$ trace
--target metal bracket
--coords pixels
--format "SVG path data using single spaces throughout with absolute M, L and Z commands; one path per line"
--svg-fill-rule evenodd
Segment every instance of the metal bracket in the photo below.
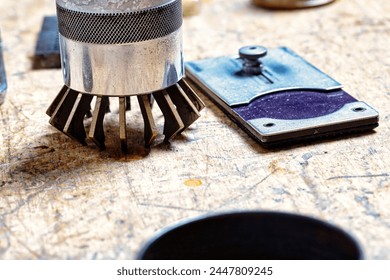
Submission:
M 249 104 L 253 100 L 263 95 L 276 92 L 296 89 L 307 90 L 329 90 L 340 89 L 342 85 L 303 59 L 290 49 L 286 47 L 281 47 L 273 49 L 269 49 L 268 54 L 261 59 L 263 66 L 262 74 L 256 75 L 246 74 L 243 70 L 243 59 L 236 57 L 221 57 L 194 61 L 186 63 L 186 69 L 190 72 L 191 76 L 199 82 L 206 85 L 212 92 L 217 92 L 220 98 L 230 106 Z
M 251 136 L 265 146 L 274 146 L 302 140 L 362 131 L 370 130 L 378 126 L 379 113 L 365 103 L 357 100 L 342 89 L 342 85 L 309 63 L 286 47 L 282 47 L 269 50 L 261 46 L 248 46 L 239 49 L 239 57 L 222 57 L 190 62 L 186 64 L 187 76 L 194 82 L 235 122 Z

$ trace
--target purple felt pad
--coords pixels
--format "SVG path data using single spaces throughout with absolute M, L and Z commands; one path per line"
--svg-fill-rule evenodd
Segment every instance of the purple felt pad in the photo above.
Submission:
M 298 119 L 305 119 L 318 117 L 330 114 L 340 109 L 346 104 L 358 101 L 343 90 L 337 90 L 329 92 L 307 91 L 295 90 L 297 91 L 286 91 L 262 96 L 254 100 L 248 105 L 242 105 L 231 108 L 246 121 L 261 118 L 268 118 L 289 120 Z

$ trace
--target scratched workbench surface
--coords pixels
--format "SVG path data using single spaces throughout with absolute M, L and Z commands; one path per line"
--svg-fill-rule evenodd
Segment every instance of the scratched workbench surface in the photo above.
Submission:
M 287 211 L 310 215 L 333 223 L 352 233 L 361 243 L 367 259 L 390 259 L 390 108 L 390 0 L 339 0 L 331 5 L 314 9 L 286 12 L 269 11 L 254 7 L 246 0 L 212 0 L 205 4 L 200 15 L 184 19 L 184 47 L 186 60 L 237 53 L 238 47 L 249 44 L 261 44 L 269 47 L 288 46 L 345 85 L 345 89 L 359 99 L 367 102 L 380 112 L 380 126 L 373 132 L 350 137 L 327 140 L 270 151 L 263 148 L 244 133 L 204 96 L 207 107 L 198 121 L 169 145 L 163 144 L 161 135 L 150 150 L 142 146 L 143 121 L 137 108 L 128 114 L 130 152 L 126 155 L 121 154 L 118 133 L 118 116 L 113 112 L 106 117 L 107 148 L 104 152 L 92 145 L 85 147 L 71 140 L 50 126 L 45 111 L 63 84 L 61 70 L 32 70 L 32 58 L 43 15 L 55 15 L 55 0 L 0 1 L 0 26 L 3 40 L 5 65 L 8 77 L 8 91 L 5 103 L 0 108 L 0 259 L 133 259 L 145 241 L 161 229 L 182 220 L 209 213 L 234 210 L 253 209 Z M 162 115 L 156 110 L 158 125 L 162 131 Z

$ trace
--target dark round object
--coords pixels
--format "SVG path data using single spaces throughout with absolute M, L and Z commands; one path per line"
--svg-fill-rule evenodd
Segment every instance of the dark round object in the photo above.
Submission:
M 138 259 L 151 260 L 327 260 L 362 259 L 363 255 L 358 243 L 348 234 L 341 229 L 319 220 L 299 215 L 276 212 L 238 212 L 202 217 L 166 230 L 149 242 L 138 255 Z
M 239 54 L 240 58 L 251 60 L 257 60 L 263 57 L 267 54 L 267 48 L 266 48 L 262 46 L 258 46 L 254 45 L 255 46 L 246 46 L 239 49 Z

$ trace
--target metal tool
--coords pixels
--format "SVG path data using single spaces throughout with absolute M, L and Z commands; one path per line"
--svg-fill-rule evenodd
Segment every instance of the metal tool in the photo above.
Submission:
M 0 32 L 0 105 L 4 103 L 6 93 L 7 89 L 7 82 L 5 69 L 4 65 L 3 52 L 3 48 L 1 34 Z
M 252 0 L 252 2 L 256 5 L 267 8 L 274 9 L 289 9 L 306 8 L 320 6 L 336 1 L 334 0 Z
M 61 68 L 60 52 L 58 32 L 58 24 L 56 16 L 45 16 L 43 20 L 42 26 L 38 36 L 33 62 L 33 69 Z
M 265 146 L 273 146 L 310 139 L 361 131 L 370 130 L 378 126 L 378 112 L 367 104 L 354 98 L 342 89 L 342 85 L 315 67 L 286 47 L 282 47 L 268 50 L 261 46 L 248 46 L 239 49 L 239 57 L 235 56 L 219 57 L 190 62 L 186 63 L 187 76 L 203 89 L 208 96 L 231 118 L 251 136 Z
M 150 146 L 157 135 L 157 130 L 152 114 L 151 100 L 155 99 L 165 118 L 164 130 L 165 140 L 169 140 L 192 124 L 200 116 L 199 112 L 205 105 L 183 79 L 184 69 L 182 43 L 182 5 L 180 0 L 110 1 L 105 2 L 89 1 L 76 1 L 56 0 L 62 67 L 65 85 L 48 109 L 47 114 L 51 117 L 50 124 L 85 145 L 87 137 L 92 140 L 101 148 L 105 148 L 105 138 L 103 126 L 103 119 L 109 105 L 109 97 L 117 97 L 119 101 L 119 135 L 123 151 L 127 151 L 126 110 L 130 108 L 130 96 L 136 96 L 144 119 L 144 140 L 146 146 Z M 92 99 L 95 99 L 95 106 L 92 113 L 91 125 L 88 133 L 84 130 L 83 119 L 89 113 Z

